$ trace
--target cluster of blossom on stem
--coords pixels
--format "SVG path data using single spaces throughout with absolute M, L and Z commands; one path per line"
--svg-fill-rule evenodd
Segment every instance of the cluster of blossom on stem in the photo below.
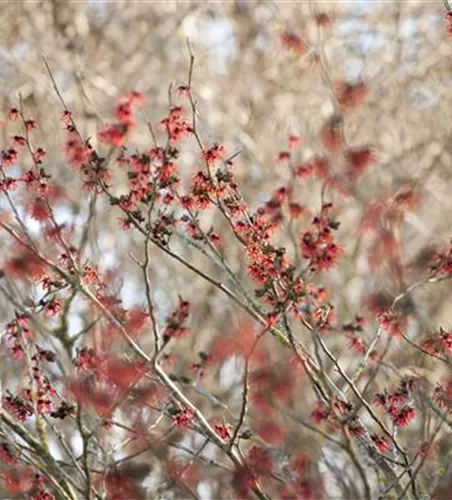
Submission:
M 415 387 L 416 381 L 412 377 L 401 381 L 400 385 L 394 390 L 389 393 L 386 389 L 384 392 L 375 394 L 375 404 L 384 408 L 392 421 L 395 427 L 404 427 L 410 424 L 413 419 L 417 416 L 417 409 L 413 406 L 412 399 L 412 392 Z

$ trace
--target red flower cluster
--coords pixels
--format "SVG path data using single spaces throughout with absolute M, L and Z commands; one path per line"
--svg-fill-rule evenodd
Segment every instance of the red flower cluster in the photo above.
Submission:
M 279 38 L 283 47 L 287 50 L 296 54 L 297 55 L 302 55 L 305 51 L 305 46 L 300 37 L 292 32 L 286 31 L 280 32 Z
M 392 392 L 387 392 L 386 390 L 382 393 L 377 393 L 375 396 L 375 404 L 384 408 L 396 427 L 406 427 L 417 415 L 417 410 L 412 405 L 410 401 L 412 397 L 412 392 L 415 386 L 415 380 L 412 378 L 407 378 L 402 380 L 399 386 Z
M 339 223 L 331 218 L 332 204 L 328 203 L 323 205 L 322 210 L 319 216 L 314 218 L 312 222 L 312 229 L 304 233 L 301 240 L 301 253 L 302 257 L 310 261 L 310 269 L 315 272 L 320 271 L 329 270 L 337 265 L 339 258 L 344 252 L 343 248 L 339 246 L 334 242 L 333 231 L 339 228 Z
M 444 330 L 443 328 L 440 328 L 439 332 L 435 334 L 430 336 L 422 342 L 422 347 L 427 351 L 433 356 L 438 356 L 442 354 L 446 356 L 450 356 L 452 349 L 452 333 Z
M 170 316 L 167 320 L 167 325 L 164 331 L 163 338 L 165 342 L 169 341 L 172 338 L 178 338 L 187 334 L 188 330 L 185 325 L 191 310 L 191 303 L 179 297 L 179 303 L 177 308 Z
M 142 104 L 143 100 L 143 96 L 136 92 L 132 92 L 116 106 L 115 116 L 118 121 L 118 123 L 108 125 L 100 132 L 99 136 L 101 141 L 112 146 L 119 147 L 124 145 L 126 141 L 130 136 L 135 126 L 135 117 L 133 112 L 135 107 Z
M 433 261 L 431 266 L 432 270 L 433 270 L 439 274 L 443 274 L 448 275 L 452 274 L 452 239 L 450 242 L 449 248 L 446 250 L 434 253 L 433 257 Z
M 192 425 L 194 421 L 194 417 L 193 412 L 190 408 L 185 408 L 185 409 L 178 412 L 175 416 L 173 420 L 173 425 L 181 429 L 184 429 Z
M 445 409 L 448 413 L 452 413 L 452 377 L 448 377 L 450 378 L 443 383 L 438 384 L 433 393 L 433 398 L 437 405 L 441 408 Z
M 178 106 L 173 106 L 170 110 L 169 115 L 162 120 L 161 123 L 167 131 L 169 139 L 175 143 L 179 142 L 193 133 L 193 129 L 191 125 L 184 117 L 183 111 L 182 107 Z
M 340 81 L 335 84 L 336 96 L 338 102 L 341 108 L 345 111 L 349 111 L 354 109 L 361 105 L 364 100 L 366 99 L 369 94 L 369 89 L 363 82 L 359 82 L 355 84 L 351 84 L 344 81 Z
M 448 11 L 445 15 L 446 22 L 447 26 L 446 25 L 447 30 L 447 34 L 451 37 L 452 37 L 452 11 Z
M 378 318 L 383 329 L 389 334 L 397 338 L 401 338 L 405 329 L 407 325 L 407 318 L 401 315 L 401 313 L 393 309 L 388 309 L 378 314 Z

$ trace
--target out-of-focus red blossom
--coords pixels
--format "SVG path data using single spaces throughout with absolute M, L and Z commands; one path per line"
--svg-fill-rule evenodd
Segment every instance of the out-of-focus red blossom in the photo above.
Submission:
M 82 278 L 85 283 L 88 284 L 94 284 L 99 282 L 99 277 L 98 273 L 97 268 L 89 265 L 86 265 L 83 270 Z
M 92 147 L 88 144 L 84 143 L 77 137 L 71 137 L 66 144 L 65 149 L 65 153 L 70 163 L 73 167 L 80 168 L 89 162 L 92 155 L 93 151 Z
M 0 461 L 6 465 L 10 465 L 16 461 L 16 460 L 11 450 L 11 446 L 6 443 L 1 443 L 0 446 Z
M 336 15 L 325 12 L 319 12 L 315 14 L 315 20 L 317 25 L 323 27 L 323 28 L 327 28 L 332 26 L 335 20 L 335 16 Z
M 51 215 L 51 211 L 48 203 L 46 199 L 42 197 L 38 196 L 32 200 L 27 207 L 27 211 L 33 219 L 41 222 L 49 219 Z
M 256 336 L 254 323 L 246 322 L 235 330 L 229 333 L 223 333 L 215 338 L 211 347 L 210 351 L 212 358 L 212 362 L 217 363 L 223 361 L 233 355 L 245 355 L 250 352 L 251 348 L 254 343 Z M 258 347 L 256 351 L 260 348 Z
M 115 114 L 117 120 L 121 123 L 127 127 L 132 125 L 136 122 L 133 114 L 131 105 L 129 101 L 123 101 L 116 107 Z
M 277 444 L 281 443 L 284 438 L 284 432 L 281 426 L 276 423 L 277 422 L 271 421 L 267 421 L 260 424 L 257 432 L 265 442 L 273 444 Z
M 0 479 L 2 480 L 3 486 L 6 491 L 8 495 L 24 495 L 30 492 L 34 485 L 34 477 L 35 475 L 31 469 L 27 467 L 21 466 L 16 466 L 14 470 L 0 473 Z
M 99 137 L 102 142 L 109 145 L 117 147 L 123 146 L 128 138 L 128 127 L 123 124 L 112 124 L 107 126 L 99 133 Z
M 375 434 L 372 434 L 371 437 L 372 440 L 378 449 L 381 453 L 386 453 L 390 451 L 392 447 L 391 443 L 390 442 L 387 438 L 383 436 L 379 436 Z
M 90 371 L 96 368 L 98 364 L 98 357 L 95 352 L 93 348 L 84 347 L 79 349 L 75 358 L 74 363 L 77 368 L 82 371 Z
M 39 490 L 32 498 L 32 500 L 55 500 L 55 497 L 49 492 L 45 490 Z
M 194 416 L 193 412 L 190 408 L 186 408 L 180 411 L 179 411 L 173 419 L 173 425 L 181 429 L 184 429 L 190 426 L 194 423 Z
M 314 485 L 309 481 L 305 480 L 301 480 L 296 483 L 296 491 L 297 497 L 301 500 L 320 500 L 324 498 L 322 492 L 318 490 L 318 485 Z
M 392 230 L 383 229 L 375 240 L 368 252 L 368 260 L 371 270 L 375 271 L 385 262 L 390 262 L 397 258 L 400 253 L 400 243 L 395 234 Z
M 278 153 L 277 159 L 276 159 L 278 163 L 285 163 L 290 161 L 290 153 L 287 151 L 280 151 L 282 152 Z
M 131 105 L 136 107 L 140 107 L 144 105 L 146 101 L 145 95 L 138 91 L 132 90 L 127 93 L 127 97 L 126 98 Z
M 114 359 L 107 359 L 102 369 L 102 375 L 110 382 L 121 388 L 126 388 L 137 382 L 146 372 L 145 367 L 140 363 L 135 363 L 113 358 Z
M 344 155 L 347 163 L 348 169 L 347 174 L 351 180 L 356 180 L 356 178 L 364 172 L 367 168 L 378 160 L 378 154 L 376 148 L 369 146 L 366 146 L 358 148 L 352 148 L 345 151 Z
M 5 166 L 10 166 L 14 164 L 18 161 L 19 157 L 19 155 L 16 149 L 12 148 L 11 148 L 7 150 L 3 150 L 0 155 L 0 160 L 2 165 Z
M 33 158 L 36 163 L 41 163 L 41 161 L 44 157 L 46 155 L 46 151 L 41 147 L 38 147 L 34 152 L 33 154 Z
M 219 248 L 222 246 L 222 242 L 221 238 L 219 234 L 213 231 L 208 234 L 208 237 L 210 241 L 214 247 Z
M 200 473 L 199 468 L 196 463 L 186 463 L 180 459 L 173 458 L 168 462 L 166 471 L 169 477 L 176 480 L 182 480 L 186 484 L 191 485 L 195 484 L 199 481 L 200 477 Z
M 332 410 L 324 404 L 320 402 L 316 402 L 316 407 L 311 414 L 310 417 L 313 420 L 317 423 L 320 423 L 330 418 L 332 414 Z
M 452 333 L 445 330 L 441 327 L 439 333 L 429 335 L 426 339 L 423 340 L 421 344 L 424 350 L 428 351 L 432 356 L 439 357 L 442 352 L 447 356 L 449 356 L 452 350 Z
M 349 346 L 355 351 L 359 354 L 363 355 L 366 353 L 367 349 L 366 343 L 360 338 L 355 335 L 349 335 Z
M 189 316 L 191 309 L 191 302 L 184 300 L 180 297 L 178 306 L 174 312 L 170 316 L 167 320 L 167 325 L 164 331 L 164 339 L 167 341 L 172 338 L 179 338 L 184 336 L 188 333 L 188 329 L 186 328 L 185 323 Z
M 353 418 L 349 421 L 348 425 L 348 429 L 351 435 L 355 436 L 356 437 L 362 437 L 366 435 L 366 431 L 364 427 L 360 424 L 357 418 Z
M 341 117 L 335 115 L 328 120 L 324 125 L 321 130 L 320 134 L 320 138 L 323 145 L 328 151 L 332 153 L 336 153 L 340 151 L 344 145 L 343 126 L 343 121 Z
M 38 280 L 42 278 L 46 272 L 47 266 L 37 255 L 30 250 L 26 250 L 24 251 L 18 251 L 19 255 L 16 257 L 6 261 L 3 268 L 5 274 L 13 278 L 19 279 Z
M 144 500 L 144 493 L 140 486 L 140 481 L 134 477 L 133 471 L 124 471 L 116 469 L 117 470 L 112 470 L 105 476 L 105 485 L 107 492 L 107 496 L 108 500 L 123 500 L 127 499 L 140 500 Z
M 369 89 L 363 82 L 359 82 L 355 84 L 351 84 L 347 82 L 343 81 L 338 81 L 335 85 L 336 98 L 341 108 L 345 111 L 349 111 L 354 109 L 361 105 L 366 98 L 369 94 Z
M 298 452 L 292 457 L 290 465 L 290 470 L 291 468 L 292 472 L 300 476 L 305 473 L 307 467 L 309 462 L 309 458 L 306 454 L 302 452 Z
M 452 38 L 452 11 L 448 11 L 445 15 L 446 23 L 446 27 L 448 36 Z
M 292 218 L 297 219 L 302 217 L 305 215 L 309 215 L 310 213 L 309 209 L 307 209 L 307 207 L 296 202 L 292 202 L 290 203 L 289 204 L 289 212 Z
M 9 109 L 7 115 L 8 120 L 13 121 L 17 121 L 19 118 L 20 114 L 18 109 L 14 107 L 10 108 Z
M 15 147 L 25 146 L 27 143 L 26 139 L 22 136 L 15 135 L 13 138 L 13 142 Z
M 191 92 L 190 88 L 188 84 L 182 84 L 178 86 L 177 87 L 175 91 L 176 95 L 178 98 L 189 97 Z
M 131 334 L 135 338 L 142 333 L 144 329 L 149 328 L 151 321 L 149 314 L 140 308 L 137 307 L 133 309 L 126 312 L 126 317 L 124 325 L 129 334 Z
M 300 136 L 293 134 L 292 133 L 289 137 L 289 148 L 292 150 L 302 146 L 303 142 L 303 140 Z
M 73 381 L 69 383 L 67 387 L 70 392 L 78 403 L 84 405 L 88 405 L 99 415 L 105 418 L 109 417 L 112 409 L 116 401 L 111 391 L 107 391 L 103 388 L 97 387 L 85 380 Z
M 31 119 L 24 121 L 24 123 L 25 127 L 27 131 L 37 130 L 38 126 L 35 120 Z
M 7 177 L 0 181 L 0 189 L 11 192 L 13 191 L 18 187 L 18 183 L 17 179 L 9 177 Z
M 452 238 L 448 248 L 442 251 L 438 251 L 434 253 L 432 260 L 431 268 L 439 274 L 452 275 Z
M 249 467 L 245 465 L 241 466 L 237 466 L 233 474 L 232 481 L 232 485 L 235 492 L 238 497 L 237 500 L 246 499 L 251 492 L 251 490 L 257 486 L 257 482 L 256 478 Z
M 247 459 L 246 463 L 252 470 L 256 475 L 266 475 L 271 473 L 273 468 L 273 458 L 268 450 L 260 446 L 254 446 L 247 452 Z
M 452 377 L 448 377 L 450 378 L 442 383 L 437 385 L 433 392 L 433 399 L 438 406 L 439 407 L 449 413 L 452 413 Z
M 407 326 L 407 318 L 403 316 L 398 312 L 393 309 L 389 309 L 378 314 L 378 318 L 383 329 L 389 334 L 397 338 L 401 338 L 403 335 L 403 333 Z
M 257 411 L 258 411 L 260 416 L 269 419 L 274 418 L 276 413 L 275 409 L 262 392 L 256 391 L 251 394 L 250 397 L 251 406 Z
M 28 401 L 22 397 L 16 395 L 8 394 L 7 396 L 3 397 L 2 402 L 4 409 L 13 415 L 21 422 L 25 422 L 28 418 L 34 414 L 33 406 L 30 401 Z
M 415 453 L 415 457 L 416 456 L 420 457 L 423 460 L 427 458 L 432 458 L 437 455 L 439 451 L 439 447 L 436 444 L 429 441 L 426 441 L 422 443 L 421 444 Z
M 271 328 L 277 325 L 279 316 L 275 313 L 268 313 L 265 318 L 267 328 Z
M 46 307 L 46 313 L 48 316 L 53 317 L 57 315 L 61 312 L 62 308 L 62 301 L 59 299 L 55 298 L 51 300 L 51 301 Z
M 65 125 L 72 125 L 73 121 L 73 117 L 71 112 L 68 110 L 66 110 L 62 113 L 61 118 L 61 119 Z
M 305 51 L 305 46 L 302 40 L 299 36 L 292 32 L 284 31 L 279 34 L 279 38 L 283 48 L 298 55 L 302 55 Z

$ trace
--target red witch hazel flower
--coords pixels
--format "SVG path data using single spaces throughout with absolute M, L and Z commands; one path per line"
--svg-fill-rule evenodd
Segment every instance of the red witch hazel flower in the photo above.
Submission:
M 369 90 L 363 82 L 359 82 L 355 84 L 351 84 L 344 81 L 340 81 L 335 84 L 335 87 L 337 100 L 341 108 L 348 111 L 356 108 L 365 100 L 369 93 Z
M 350 180 L 354 180 L 366 170 L 367 168 L 378 160 L 378 155 L 376 149 L 370 146 L 364 146 L 364 147 L 348 149 L 345 153 L 345 157 L 347 164 L 348 169 L 347 174 Z
M 405 427 L 411 423 L 411 421 L 415 419 L 417 415 L 416 409 L 407 405 L 401 408 L 398 408 L 394 406 L 389 406 L 388 413 L 391 417 L 393 422 L 396 427 Z
M 231 437 L 231 432 L 230 434 L 231 427 L 230 425 L 221 423 L 217 423 L 213 426 L 215 431 L 221 438 L 221 439 L 225 440 Z
M 56 316 L 61 310 L 62 308 L 62 303 L 60 299 L 55 298 L 47 305 L 46 310 L 47 315 L 51 316 L 52 317 Z
M 193 131 L 192 127 L 183 117 L 183 109 L 179 106 L 175 106 L 170 109 L 169 115 L 162 120 L 161 123 L 166 129 L 170 139 L 173 142 L 179 142 L 190 135 Z
M 386 332 L 393 336 L 400 339 L 403 335 L 403 331 L 406 327 L 407 319 L 402 316 L 397 312 L 392 309 L 387 309 L 389 310 L 384 311 L 377 316 L 379 320 L 381 325 Z
M 339 151 L 343 148 L 344 143 L 343 128 L 343 120 L 341 116 L 333 115 L 325 124 L 321 130 L 320 135 L 321 140 L 324 147 L 331 153 L 335 153 Z
M 210 148 L 206 150 L 203 151 L 203 156 L 206 162 L 210 165 L 212 164 L 223 157 L 225 150 L 223 146 L 219 144 L 215 144 Z
M 180 296 L 179 300 L 179 304 L 177 308 L 167 320 L 167 326 L 164 333 L 163 337 L 166 342 L 171 338 L 176 337 L 180 337 L 186 334 L 188 330 L 184 325 L 190 313 L 191 305 L 189 301 L 185 301 Z
M 78 350 L 76 358 L 74 363 L 77 368 L 82 371 L 90 371 L 95 369 L 98 364 L 98 358 L 95 352 L 92 348 L 83 347 L 83 348 Z
M 100 140 L 106 144 L 118 147 L 124 145 L 127 138 L 127 134 L 128 130 L 127 126 L 120 124 L 112 124 L 104 128 L 99 134 Z
M 451 239 L 449 247 L 447 250 L 440 252 L 436 252 L 434 255 L 432 264 L 431 269 L 440 274 L 444 274 L 448 275 L 452 274 L 452 241 Z
M 39 280 L 45 273 L 46 267 L 44 263 L 37 255 L 30 251 L 26 251 L 16 257 L 5 262 L 4 269 L 5 274 L 13 278 L 22 279 Z
M 300 55 L 304 53 L 305 47 L 300 37 L 293 33 L 287 31 L 283 31 L 279 36 L 282 46 L 287 50 L 296 54 L 296 55 Z
M 382 436 L 379 436 L 375 434 L 374 434 L 370 436 L 372 440 L 380 452 L 383 453 L 389 452 L 391 449 L 391 445 L 390 441 L 386 438 Z
M 436 388 L 434 389 L 433 394 L 433 399 L 438 406 L 439 407 L 449 413 L 452 413 L 452 377 L 451 377 L 442 384 L 438 384 Z
M 315 217 L 312 222 L 312 229 L 305 232 L 302 237 L 301 242 L 301 251 L 302 257 L 311 261 L 310 267 L 312 271 L 317 271 L 328 270 L 334 267 L 338 264 L 339 257 L 343 254 L 344 250 L 334 242 L 332 231 L 337 230 L 340 224 L 328 216 L 333 204 L 327 203 L 322 207 L 322 211 L 319 217 Z
M 3 150 L 0 155 L 0 159 L 3 166 L 10 166 L 17 162 L 19 158 L 19 155 L 16 149 L 12 148 L 11 148 L 7 150 Z
M 177 413 L 173 420 L 173 425 L 178 428 L 183 429 L 188 427 L 193 424 L 194 420 L 193 419 L 193 411 L 189 408 L 185 408 L 185 409 Z
M 175 92 L 177 97 L 179 98 L 188 97 L 190 96 L 190 88 L 188 84 L 182 84 L 177 87 Z
M 13 107 L 9 109 L 8 112 L 7 116 L 8 120 L 13 121 L 17 121 L 19 118 L 20 114 L 18 109 Z
M 445 15 L 447 26 L 446 25 L 447 31 L 447 33 L 449 37 L 452 37 L 452 11 L 448 11 Z

